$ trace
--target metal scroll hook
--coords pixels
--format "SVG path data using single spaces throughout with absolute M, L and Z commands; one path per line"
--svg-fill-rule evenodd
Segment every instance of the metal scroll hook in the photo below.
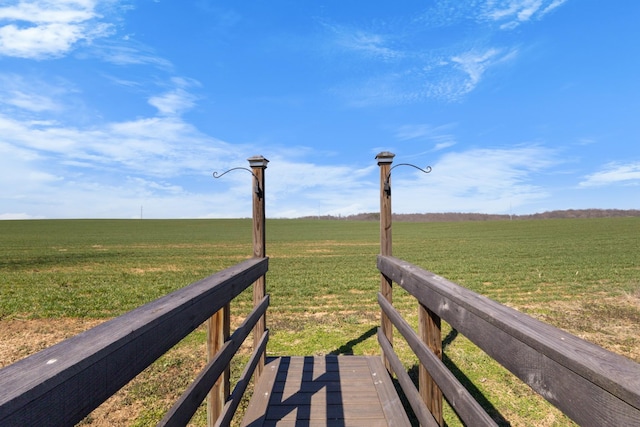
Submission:
M 232 171 L 237 170 L 243 170 L 247 171 L 253 175 L 255 182 L 255 186 L 254 190 L 259 199 L 262 199 L 264 193 L 260 186 L 259 180 L 258 178 L 253 171 L 248 168 L 244 167 L 236 167 L 228 170 L 222 173 L 218 174 L 218 173 L 214 171 L 213 174 L 213 178 L 220 178 L 226 174 Z
M 390 179 L 391 173 L 393 169 L 399 166 L 409 166 L 414 168 L 426 174 L 431 172 L 432 170 L 431 166 L 426 166 L 424 169 L 412 164 L 406 163 L 399 163 L 401 164 L 397 164 L 390 168 L 389 172 L 386 177 L 384 183 L 384 191 L 388 197 L 389 196 L 391 195 Z

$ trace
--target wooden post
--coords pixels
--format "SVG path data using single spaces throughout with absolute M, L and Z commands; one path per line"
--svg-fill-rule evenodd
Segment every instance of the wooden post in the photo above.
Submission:
M 442 359 L 442 350 L 441 321 L 440 317 L 423 305 L 419 303 L 419 335 L 422 340 L 438 358 Z M 439 425 L 443 427 L 443 413 L 442 409 L 443 401 L 443 397 L 442 392 L 421 362 L 419 368 L 419 390 L 421 397 Z
M 207 345 L 207 350 L 208 360 L 211 361 L 222 347 L 230 334 L 230 305 L 227 304 L 207 320 L 207 330 L 208 334 Z M 230 393 L 230 372 L 228 367 L 215 384 L 209 393 L 207 399 L 207 427 L 213 427 L 221 414 L 225 403 Z
M 260 156 L 255 156 L 248 159 L 255 177 L 252 181 L 253 207 L 253 223 L 252 227 L 253 243 L 253 256 L 261 258 L 265 257 L 265 230 L 264 173 L 268 160 Z M 208 336 L 207 345 L 208 361 L 212 360 L 220 350 L 230 335 L 230 305 L 228 304 L 214 314 L 207 322 Z M 221 414 L 230 393 L 230 370 L 228 366 L 213 387 L 207 397 L 207 427 L 213 427 Z M 266 290 L 265 277 L 263 276 L 253 284 L 253 291 L 254 307 L 258 305 L 265 296 Z M 258 345 L 261 337 L 266 328 L 266 320 L 264 316 L 258 322 L 254 330 L 254 349 Z M 264 368 L 265 360 L 264 354 L 256 369 L 256 380 Z
M 380 170 L 380 255 L 392 256 L 392 218 L 390 180 L 390 174 L 391 164 L 395 155 L 389 152 L 381 152 L 376 156 Z M 392 303 L 392 280 L 381 273 L 380 282 L 380 292 L 386 300 Z M 384 312 L 381 312 L 381 330 L 392 345 L 393 343 L 393 327 L 391 322 Z M 391 372 L 391 367 L 383 352 L 383 360 L 387 370 Z
M 268 160 L 261 156 L 255 156 L 248 159 L 250 165 L 257 180 L 254 184 L 253 199 L 253 257 L 262 258 L 266 256 L 265 211 L 265 170 L 267 166 Z M 253 296 L 254 308 L 258 305 L 266 295 L 266 283 L 265 276 L 261 276 L 253 285 Z M 254 327 L 253 336 L 253 341 L 254 349 L 258 347 L 261 338 L 266 328 L 266 315 L 263 315 Z M 255 371 L 255 380 L 257 381 L 264 369 L 266 356 L 262 354 Z

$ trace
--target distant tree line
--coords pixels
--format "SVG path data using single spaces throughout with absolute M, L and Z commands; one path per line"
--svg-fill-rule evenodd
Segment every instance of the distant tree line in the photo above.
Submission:
M 600 209 L 571 209 L 567 210 L 557 210 L 540 213 L 521 215 L 497 214 L 467 213 L 448 212 L 444 213 L 422 213 L 400 214 L 392 214 L 392 220 L 400 222 L 440 222 L 473 221 L 516 220 L 544 219 L 567 218 L 597 218 L 620 217 L 636 217 L 640 216 L 640 210 Z M 358 221 L 378 221 L 381 215 L 377 213 L 363 213 L 345 216 L 335 216 L 331 215 L 317 216 L 308 216 L 301 219 L 310 219 Z

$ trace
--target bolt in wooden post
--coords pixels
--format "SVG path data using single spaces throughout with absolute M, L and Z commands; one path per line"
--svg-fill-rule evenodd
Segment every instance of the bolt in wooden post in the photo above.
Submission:
M 380 254 L 384 256 L 392 256 L 392 219 L 390 181 L 390 170 L 395 154 L 388 152 L 381 152 L 376 156 L 380 170 Z M 381 273 L 380 282 L 380 291 L 386 300 L 392 303 L 392 280 Z M 393 327 L 391 322 L 384 312 L 381 312 L 381 330 L 392 345 L 393 343 Z M 391 367 L 383 353 L 383 360 L 388 371 L 392 371 Z
M 264 172 L 267 167 L 268 160 L 261 156 L 255 156 L 248 159 L 249 162 L 257 181 L 253 194 L 253 256 L 259 258 L 264 258 L 266 255 L 265 212 L 265 174 Z M 265 276 L 261 276 L 253 285 L 253 297 L 254 307 L 258 305 L 266 295 L 266 283 Z M 258 347 L 261 338 L 266 328 L 266 315 L 263 315 L 254 327 L 253 338 L 254 348 Z M 257 381 L 264 369 L 265 361 L 265 355 L 263 354 L 260 359 L 255 371 L 255 380 Z

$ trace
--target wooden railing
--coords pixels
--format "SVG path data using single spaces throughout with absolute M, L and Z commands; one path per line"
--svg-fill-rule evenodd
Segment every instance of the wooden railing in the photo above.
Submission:
M 253 258 L 217 273 L 35 354 L 0 370 L 0 426 L 66 426 L 78 423 L 93 410 L 215 313 L 220 311 L 245 289 L 264 276 L 268 269 L 268 258 Z M 232 358 L 253 327 L 264 315 L 269 303 L 269 297 L 265 296 L 209 362 L 187 390 L 166 415 L 159 425 L 186 425 L 215 383 L 227 368 Z M 259 342 L 245 370 L 217 420 L 217 425 L 228 425 L 254 369 L 263 355 L 268 337 L 268 330 L 260 333 Z
M 580 425 L 603 426 L 625 426 L 640 425 L 640 365 L 632 361 L 473 292 L 432 273 L 393 257 L 380 255 L 377 262 L 378 270 L 389 280 L 398 284 L 417 300 L 420 311 L 426 314 L 420 316 L 419 334 L 406 322 L 381 292 L 378 299 L 383 312 L 409 344 L 428 376 L 420 381 L 420 388 L 432 389 L 431 380 L 466 426 L 497 425 L 442 362 L 440 319 L 445 321 Z M 423 426 L 442 425 L 442 397 L 433 392 L 425 403 L 426 392 L 417 390 L 394 351 L 391 342 L 384 333 L 379 332 L 378 337 L 385 356 L 396 375 L 418 419 Z

